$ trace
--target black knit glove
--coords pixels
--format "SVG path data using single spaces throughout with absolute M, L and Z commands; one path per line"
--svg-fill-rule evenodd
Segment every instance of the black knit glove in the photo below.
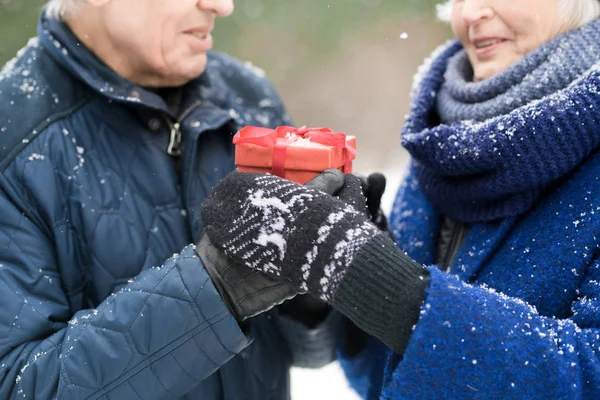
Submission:
M 363 211 L 368 217 L 368 212 L 369 198 L 365 197 L 369 186 L 367 178 L 348 174 L 347 175 L 336 169 L 328 169 L 323 172 L 305 184 L 305 187 L 313 189 L 332 195 L 348 204 L 352 205 L 358 211 Z M 313 328 L 322 322 L 328 315 L 331 309 L 328 303 L 315 297 L 309 293 L 298 295 L 292 299 L 283 303 L 279 308 L 282 313 L 291 316 L 295 319 L 303 323 L 307 326 Z M 372 196 L 372 200 L 376 199 Z
M 362 175 L 358 175 L 361 184 L 362 192 L 366 200 L 367 211 L 371 222 L 393 239 L 393 234 L 389 229 L 387 219 L 381 208 L 381 200 L 386 188 L 386 179 L 384 175 L 380 173 L 372 173 L 366 177 Z M 343 346 L 342 351 L 346 356 L 353 357 L 362 351 L 368 342 L 369 335 L 348 318 L 345 322 Z
M 327 301 L 331 299 L 337 285 L 341 280 L 358 249 L 379 231 L 365 216 L 364 212 L 355 208 L 365 204 L 364 198 L 351 206 L 341 200 L 290 181 L 270 175 L 234 172 L 225 177 L 214 189 L 204 203 L 202 213 L 206 231 L 213 244 L 234 260 L 256 270 L 287 279 L 294 287 Z

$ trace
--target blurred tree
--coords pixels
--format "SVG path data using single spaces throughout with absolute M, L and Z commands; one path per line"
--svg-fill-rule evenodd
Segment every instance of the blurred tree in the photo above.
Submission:
M 218 23 L 215 34 L 220 40 L 219 47 L 234 54 L 241 52 L 235 39 L 243 37 L 242 33 L 255 29 L 268 30 L 274 35 L 297 36 L 304 38 L 317 53 L 333 50 L 347 35 L 362 31 L 367 31 L 374 25 L 390 19 L 410 19 L 424 14 L 433 15 L 434 6 L 441 0 L 316 0 L 288 1 L 284 3 L 280 0 L 246 0 L 236 2 L 236 11 L 232 17 Z
M 244 0 L 235 2 L 237 9 L 232 17 L 219 21 L 215 33 L 217 48 L 235 54 L 244 53 L 243 48 L 247 43 L 243 40 L 245 32 L 260 31 L 275 35 L 302 38 L 304 45 L 311 47 L 314 54 L 333 50 L 347 36 L 360 31 L 368 31 L 370 27 L 385 20 L 394 19 L 405 19 L 424 14 L 433 15 L 434 4 L 440 0 L 318 0 L 289 1 L 277 0 Z M 15 55 L 17 50 L 25 45 L 29 37 L 35 36 L 38 14 L 46 0 L 0 0 L 0 66 Z
M 215 48 L 251 62 L 264 69 L 284 100 L 297 125 L 325 126 L 357 136 L 359 152 L 355 165 L 357 172 L 380 171 L 386 172 L 390 181 L 390 189 L 385 200 L 389 206 L 402 166 L 408 158 L 399 144 L 399 131 L 408 108 L 412 78 L 422 60 L 439 44 L 449 37 L 448 26 L 435 20 L 435 4 L 443 0 L 236 0 L 236 12 L 229 18 L 218 20 L 215 32 Z M 46 0 L 0 0 L 0 66 L 14 56 L 36 32 L 38 13 Z
M 46 0 L 0 0 L 0 66 L 15 55 L 17 50 L 22 47 L 27 43 L 27 39 L 36 35 L 37 19 L 41 8 Z

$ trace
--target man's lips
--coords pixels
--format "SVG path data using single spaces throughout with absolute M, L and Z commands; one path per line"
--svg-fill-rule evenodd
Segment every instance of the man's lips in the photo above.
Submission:
M 211 30 L 209 29 L 195 28 L 196 29 L 192 29 L 184 31 L 184 33 L 196 36 L 201 39 L 206 39 L 211 34 Z
M 196 28 L 185 31 L 184 30 L 184 34 L 191 39 L 190 43 L 191 43 L 193 49 L 198 52 L 205 52 L 212 49 L 213 44 L 213 40 L 210 28 Z

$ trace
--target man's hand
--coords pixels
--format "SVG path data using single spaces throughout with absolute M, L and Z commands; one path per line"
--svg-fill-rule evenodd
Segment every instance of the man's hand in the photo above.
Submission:
M 214 246 L 204 232 L 195 250 L 202 261 L 214 284 L 223 299 L 238 322 L 242 322 L 246 319 L 264 312 L 285 301 L 292 298 L 297 294 L 298 290 L 289 285 L 286 281 L 272 277 L 248 268 L 242 264 L 233 262 Z
M 239 322 L 268 310 L 290 298 L 291 300 L 283 303 L 281 311 L 311 326 L 317 325 L 329 312 L 328 304 L 308 294 L 302 294 L 295 296 L 298 291 L 290 286 L 285 280 L 274 278 L 257 271 L 248 268 L 242 264 L 234 262 L 213 245 L 204 231 L 195 251 L 200 257 L 219 292 Z M 331 195 L 338 194 L 339 198 L 351 204 L 355 207 L 366 213 L 366 204 L 359 188 L 359 180 L 355 177 L 349 178 L 337 170 L 327 170 L 309 182 L 305 186 Z

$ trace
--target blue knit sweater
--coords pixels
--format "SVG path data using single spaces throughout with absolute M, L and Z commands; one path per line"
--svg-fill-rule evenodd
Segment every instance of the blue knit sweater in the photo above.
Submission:
M 499 118 L 476 124 L 467 122 L 433 129 L 429 126 L 437 92 L 443 79 L 438 79 L 450 57 L 460 49 L 451 43 L 439 52 L 417 91 L 405 133 L 412 129 L 415 136 L 408 139 L 422 142 L 411 151 L 414 159 L 409 175 L 399 190 L 390 221 L 398 245 L 417 261 L 430 266 L 431 281 L 421 313 L 405 353 L 398 355 L 374 339 L 355 357 L 340 356 L 342 365 L 353 387 L 366 399 L 600 399 L 600 156 L 598 152 L 600 133 L 599 70 L 593 66 L 582 78 L 560 92 L 522 107 Z M 442 215 L 449 215 L 474 222 L 448 273 L 442 272 L 433 264 Z M 451 146 L 437 152 L 435 138 L 474 140 L 485 132 L 498 135 L 503 156 L 492 150 L 489 155 L 470 153 L 472 163 L 459 164 L 458 159 L 466 154 Z M 488 186 L 488 193 L 497 188 L 498 195 L 483 202 L 473 198 L 444 204 L 440 188 L 451 190 L 452 183 L 481 185 L 481 194 L 486 192 L 484 176 L 503 187 Z M 494 204 L 515 193 L 519 190 L 515 207 L 495 208 Z M 429 157 L 448 157 L 446 167 L 440 167 Z M 505 121 L 512 122 L 509 136 L 503 133 Z M 511 175 L 517 182 L 511 186 Z

